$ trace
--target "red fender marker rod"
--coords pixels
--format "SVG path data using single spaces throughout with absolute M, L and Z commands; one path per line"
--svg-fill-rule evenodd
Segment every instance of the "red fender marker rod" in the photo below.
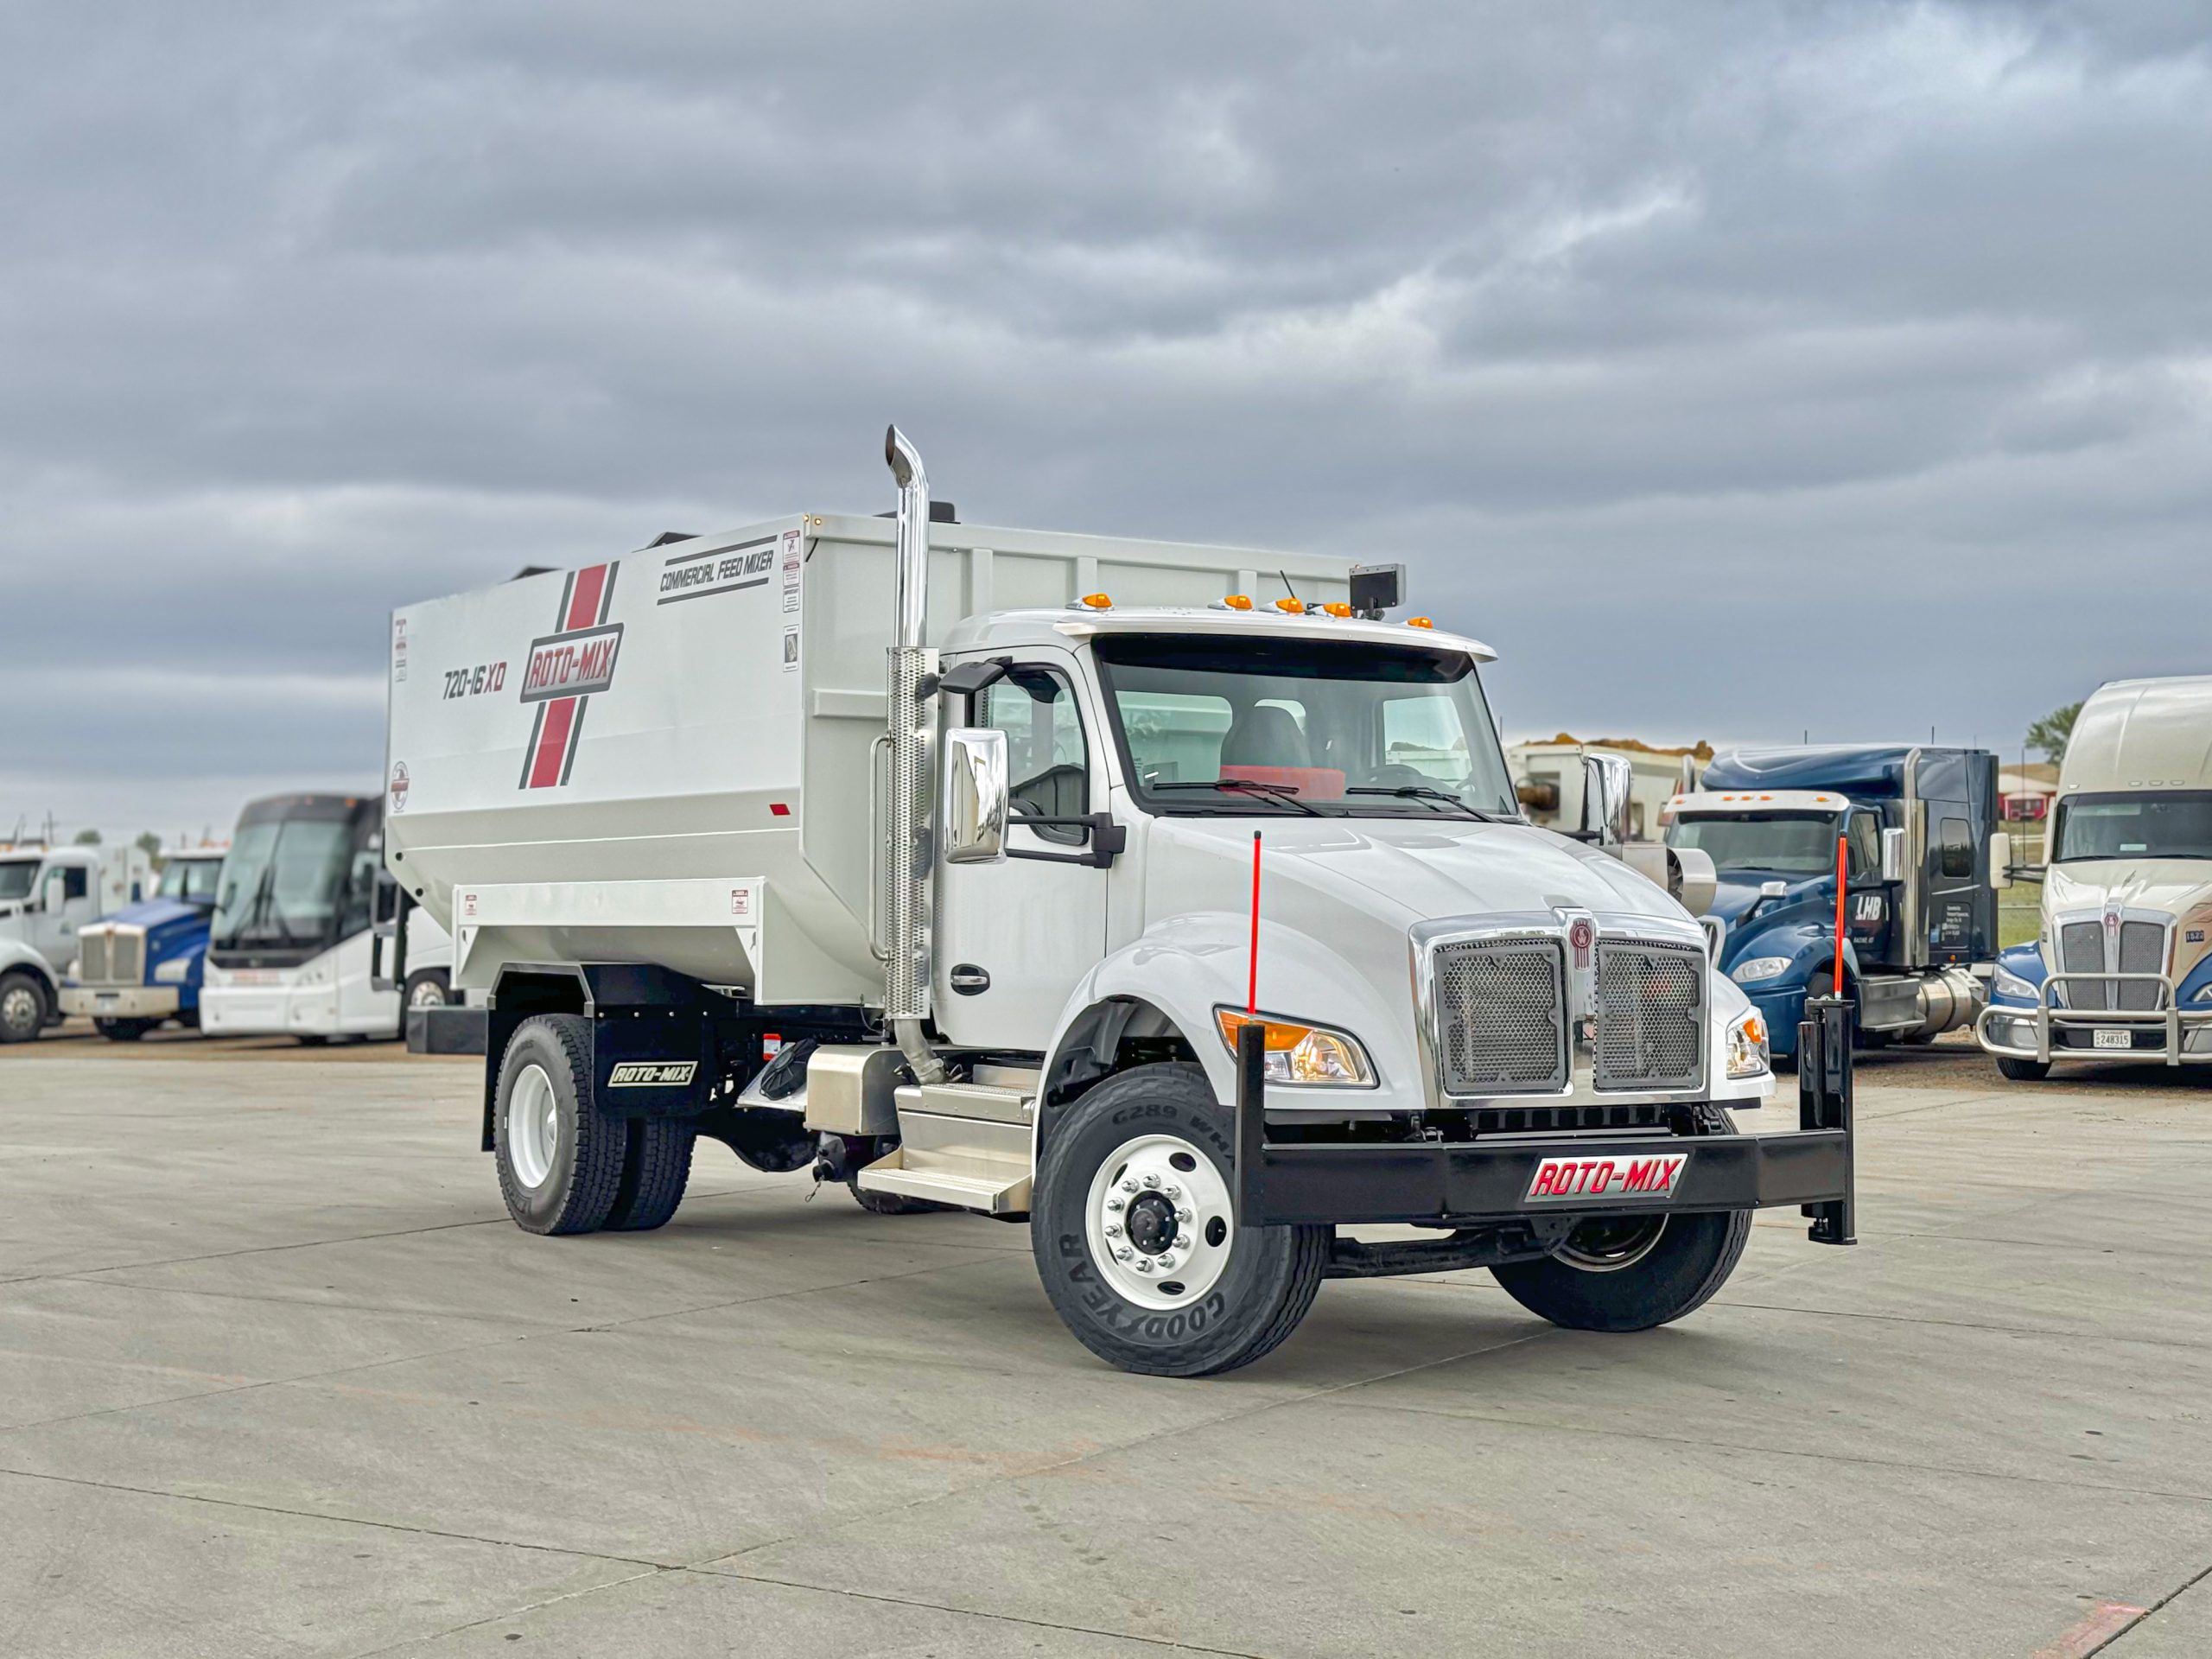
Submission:
M 1837 868 L 1838 891 L 1835 928 L 1835 958 L 1834 967 L 1834 995 L 1839 999 L 1842 996 L 1845 975 L 1844 956 L 1846 941 L 1846 891 L 1847 884 L 1847 841 L 1840 835 L 1838 842 Z
M 1256 830 L 1253 833 L 1253 854 L 1249 939 L 1248 969 L 1248 1016 L 1256 1018 L 1256 982 L 1260 909 L 1262 832 Z

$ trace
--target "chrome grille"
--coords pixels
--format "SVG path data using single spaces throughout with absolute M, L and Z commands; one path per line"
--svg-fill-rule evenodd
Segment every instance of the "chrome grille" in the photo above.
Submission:
M 1499 944 L 1452 943 L 1438 947 L 1433 963 L 1439 1049 L 1446 1092 L 1461 1096 L 1556 1091 L 1567 1085 L 1567 1065 L 1563 1018 L 1564 990 L 1561 951 L 1554 941 L 1531 941 Z
M 2163 974 L 2165 957 L 2165 930 L 2162 925 L 2147 921 L 2123 921 L 2120 929 L 2118 972 Z M 2161 1006 L 2160 986 L 2146 981 L 2118 984 L 2119 1008 L 2131 1010 L 2151 1010 Z
M 2068 924 L 2060 928 L 2060 953 L 2062 971 L 2073 973 L 2103 973 L 2106 969 L 2101 929 L 2096 921 Z M 2107 982 L 2080 981 L 2063 982 L 2058 988 L 2065 1006 L 2076 1009 L 2105 1010 L 2111 1008 L 2112 985 Z
M 108 969 L 110 982 L 135 985 L 142 981 L 143 974 L 145 937 L 143 931 L 129 931 L 118 930 L 111 933 Z
M 1648 945 L 1601 943 L 1599 946 L 1595 989 L 1597 1024 L 1595 1081 L 1597 1088 L 1688 1089 L 1700 1084 L 1705 959 L 1702 954 Z
M 110 934 L 106 930 L 94 931 L 88 930 L 79 934 L 79 976 L 87 983 L 105 982 L 110 977 L 108 969 Z

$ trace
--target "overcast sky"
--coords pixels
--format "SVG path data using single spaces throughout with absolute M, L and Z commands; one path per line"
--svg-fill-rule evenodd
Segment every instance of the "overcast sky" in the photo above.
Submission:
M 1405 558 L 1420 608 L 1499 649 L 1491 691 L 1509 734 L 1628 733 L 1655 741 L 1925 737 L 2015 746 L 2028 720 L 2111 677 L 2212 670 L 2212 15 L 2200 0 L 2132 5 L 866 4 L 553 0 L 229 4 L 16 0 L 0 14 L 0 836 L 20 814 L 120 830 L 224 826 L 253 792 L 378 781 L 386 613 L 406 601 L 772 513 L 888 506 L 880 429 L 897 418 L 969 520 Z

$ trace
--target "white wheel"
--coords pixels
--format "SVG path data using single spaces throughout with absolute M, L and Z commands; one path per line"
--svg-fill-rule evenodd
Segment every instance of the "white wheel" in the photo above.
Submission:
M 533 1189 L 543 1186 L 553 1168 L 558 1146 L 559 1116 L 551 1078 L 543 1067 L 534 1063 L 524 1067 L 510 1094 L 506 1109 L 505 1141 L 516 1178 L 525 1186 Z
M 448 1000 L 445 988 L 436 979 L 426 976 L 414 981 L 407 989 L 407 1006 L 410 1010 L 446 1007 Z
M 1092 1261 L 1116 1294 L 1141 1307 L 1164 1312 L 1191 1306 L 1211 1291 L 1228 1265 L 1235 1231 L 1232 1199 L 1217 1166 L 1192 1143 L 1172 1135 L 1152 1134 L 1128 1141 L 1096 1168 L 1084 1207 L 1086 1228 Z

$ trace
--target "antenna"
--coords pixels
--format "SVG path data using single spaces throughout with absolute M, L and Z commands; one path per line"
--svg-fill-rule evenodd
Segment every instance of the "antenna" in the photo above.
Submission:
M 1286 571 L 1279 568 L 1278 575 L 1285 588 L 1287 594 L 1294 601 L 1298 599 Z

